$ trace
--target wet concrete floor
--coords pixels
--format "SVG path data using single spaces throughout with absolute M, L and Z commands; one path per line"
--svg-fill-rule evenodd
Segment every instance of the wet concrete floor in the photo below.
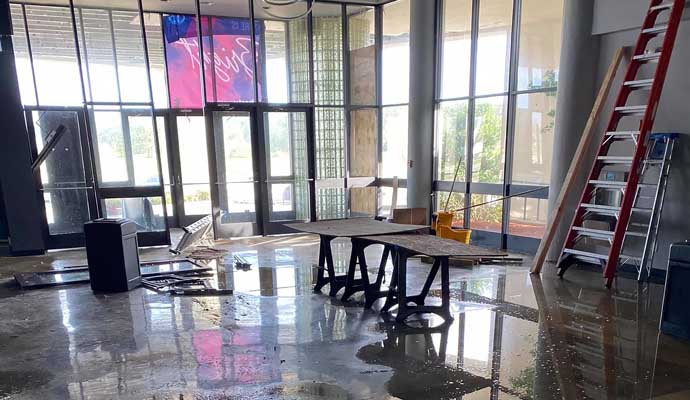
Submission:
M 94 295 L 87 284 L 27 291 L 18 290 L 11 277 L 17 272 L 47 270 L 85 263 L 83 251 L 54 252 L 42 257 L 0 258 L 0 399 L 397 399 L 690 399 L 690 344 L 657 332 L 662 286 L 618 278 L 612 291 L 604 290 L 600 274 L 571 268 L 563 281 L 558 279 L 550 268 L 540 280 L 530 277 L 527 266 L 490 265 L 451 269 L 452 323 L 446 324 L 437 316 L 424 315 L 401 326 L 385 322 L 376 311 L 363 310 L 361 297 L 347 303 L 311 291 L 318 246 L 317 237 L 303 235 L 235 240 L 221 246 L 230 250 L 224 260 L 211 262 L 220 281 L 235 289 L 235 295 L 216 297 L 172 297 L 141 289 L 114 295 Z M 416 292 L 430 266 L 411 259 L 407 286 Z M 343 271 L 349 255 L 348 241 L 334 241 L 334 258 Z M 169 258 L 166 248 L 143 250 L 142 260 Z M 234 269 L 233 254 L 240 254 L 254 265 L 248 272 Z M 366 255 L 374 265 L 382 250 L 372 245 Z M 440 286 L 433 286 L 429 303 L 440 302 Z

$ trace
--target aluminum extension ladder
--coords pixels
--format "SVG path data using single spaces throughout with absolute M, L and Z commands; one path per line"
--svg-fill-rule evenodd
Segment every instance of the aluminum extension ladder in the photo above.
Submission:
M 647 148 L 686 1 L 682 0 L 652 0 L 646 14 L 635 47 L 601 143 L 571 224 L 558 264 L 560 277 L 578 260 L 602 266 L 606 286 L 610 288 L 618 267 L 623 243 L 628 236 L 640 235 L 628 230 L 639 187 L 649 185 L 640 181 L 647 154 Z M 611 154 L 612 144 L 632 140 L 634 150 L 630 155 L 622 156 L 618 153 Z M 613 166 L 625 169 L 625 179 L 607 180 L 607 170 Z M 598 197 L 609 197 L 615 193 L 623 193 L 617 205 L 603 205 L 598 201 Z M 583 250 L 578 248 L 582 241 L 589 245 L 590 240 L 606 244 L 607 250 L 594 245 L 594 250 Z M 647 68 L 653 68 L 656 62 L 652 79 L 644 77 Z M 645 104 L 639 104 L 638 96 L 642 96 L 648 92 Z M 604 228 L 594 225 L 591 220 L 604 223 Z M 614 228 L 605 226 L 606 217 Z M 659 40 L 663 41 L 660 47 L 655 42 Z M 650 264 L 645 261 L 645 269 Z M 611 218 L 612 210 L 616 215 Z M 602 192 L 609 193 L 602 196 Z
M 678 134 L 653 134 L 648 145 L 648 153 L 641 174 L 643 184 L 638 186 L 633 204 L 632 213 L 626 232 L 630 233 L 634 232 L 638 235 L 629 235 L 624 238 L 621 255 L 619 260 L 619 264 L 632 264 L 637 268 L 639 281 L 650 277 L 653 264 L 653 259 L 658 247 L 657 238 L 672 160 L 673 151 Z M 657 182 L 645 184 L 649 177 Z M 637 242 L 640 238 L 644 239 L 641 247 Z

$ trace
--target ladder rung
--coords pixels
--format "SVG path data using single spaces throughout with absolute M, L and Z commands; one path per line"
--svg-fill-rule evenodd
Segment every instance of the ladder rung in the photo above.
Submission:
M 666 31 L 667 31 L 668 26 L 666 25 L 661 25 L 650 28 L 644 29 L 642 31 L 643 34 L 652 35 L 657 35 Z
M 647 236 L 646 232 L 638 232 L 626 231 L 625 234 L 627 236 L 641 237 L 645 237 Z
M 653 211 L 654 210 L 650 208 L 646 208 L 634 207 L 630 210 L 633 212 L 645 213 L 649 213 Z
M 633 157 L 611 156 L 599 156 L 598 155 L 597 160 L 603 162 L 607 164 L 631 164 L 633 159 Z
M 614 236 L 614 232 L 596 229 L 581 227 L 573 227 L 572 229 L 581 235 L 586 236 L 597 238 L 602 238 L 607 239 Z
M 631 140 L 636 139 L 639 135 L 639 131 L 612 131 L 606 133 L 606 136 L 615 138 L 621 140 Z
M 616 212 L 620 211 L 620 207 L 616 206 L 602 205 L 588 203 L 584 203 L 580 206 L 588 210 L 607 212 Z
M 601 254 L 589 252 L 578 250 L 566 248 L 563 251 L 564 253 L 569 254 L 576 256 L 584 257 L 592 259 L 607 261 L 608 259 L 608 254 Z
M 602 162 L 606 164 L 631 164 L 633 160 L 633 157 L 615 156 L 597 156 L 597 160 Z M 663 160 L 653 159 L 647 159 L 642 162 L 649 165 L 658 165 L 662 164 Z
M 631 87 L 629 88 L 636 89 L 650 88 L 653 86 L 654 80 L 655 79 L 642 79 L 644 80 L 640 80 L 628 81 L 624 82 L 624 86 Z
M 653 53 L 649 53 L 639 54 L 633 57 L 633 61 L 645 61 L 643 62 L 658 60 L 661 56 L 661 52 L 657 52 Z
M 596 180 L 589 180 L 589 184 L 599 187 L 605 188 L 607 187 L 621 189 L 626 187 L 627 183 L 628 182 L 620 181 Z M 644 187 L 642 188 L 652 187 L 656 187 L 656 185 L 652 184 L 638 183 L 638 187 Z
M 671 9 L 673 6 L 673 2 L 666 2 L 668 3 L 663 3 L 656 6 L 651 7 L 650 10 L 651 12 L 655 11 L 667 9 Z
M 621 114 L 628 115 L 642 115 L 646 112 L 647 106 L 645 105 L 636 105 L 634 106 L 625 106 L 617 107 L 616 106 L 615 111 Z
M 647 228 L 648 226 L 648 224 L 646 223 L 634 222 L 630 222 L 629 225 L 630 226 L 642 227 Z
M 618 258 L 624 262 L 627 261 L 633 261 L 639 264 L 641 261 L 641 257 L 634 256 L 623 254 L 621 254 Z

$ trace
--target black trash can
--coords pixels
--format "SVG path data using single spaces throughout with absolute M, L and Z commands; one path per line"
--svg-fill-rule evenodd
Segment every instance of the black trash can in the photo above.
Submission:
M 141 282 L 136 226 L 134 222 L 124 219 L 99 219 L 85 223 L 84 228 L 91 287 L 94 292 L 124 292 L 139 286 Z
M 683 339 L 690 340 L 690 306 L 690 290 L 687 289 L 690 282 L 690 241 L 686 241 L 672 244 L 670 248 L 670 253 L 665 285 L 663 302 L 660 325 L 660 331 Z

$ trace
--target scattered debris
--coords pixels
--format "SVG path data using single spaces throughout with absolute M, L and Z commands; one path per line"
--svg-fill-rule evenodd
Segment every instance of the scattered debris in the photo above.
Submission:
M 518 257 L 449 257 L 449 266 L 453 267 L 468 268 L 472 268 L 473 266 L 485 264 L 516 264 L 518 265 L 523 263 L 523 259 Z M 421 256 L 421 262 L 428 264 L 433 264 L 433 258 L 431 257 Z
M 191 295 L 195 296 L 206 295 L 230 295 L 234 292 L 230 289 L 222 289 L 214 287 L 211 281 L 213 275 L 208 273 L 200 273 L 192 276 L 182 276 L 175 274 L 170 274 L 149 278 L 142 279 L 142 285 L 146 288 L 154 291 L 158 293 L 162 293 L 172 295 Z
M 189 257 L 193 259 L 202 260 L 212 260 L 224 257 L 228 252 L 227 250 L 215 248 L 210 246 L 199 246 L 189 253 Z
M 211 215 L 207 215 L 190 225 L 182 228 L 184 230 L 184 234 L 175 247 L 171 247 L 170 251 L 175 254 L 179 254 L 195 246 L 206 243 L 210 244 L 213 243 L 211 231 L 212 233 L 212 224 L 213 220 Z
M 14 278 L 22 289 L 33 289 L 89 282 L 89 275 L 88 266 L 72 266 L 59 270 L 22 273 L 15 274 Z M 194 274 L 204 272 L 210 272 L 212 268 L 198 264 L 191 260 L 183 259 L 167 260 L 142 263 L 140 267 L 142 278 L 148 278 L 172 273 L 180 275 Z
M 248 262 L 245 258 L 239 255 L 234 255 L 233 258 L 235 262 L 235 267 L 238 269 L 246 271 L 251 269 L 252 264 Z

